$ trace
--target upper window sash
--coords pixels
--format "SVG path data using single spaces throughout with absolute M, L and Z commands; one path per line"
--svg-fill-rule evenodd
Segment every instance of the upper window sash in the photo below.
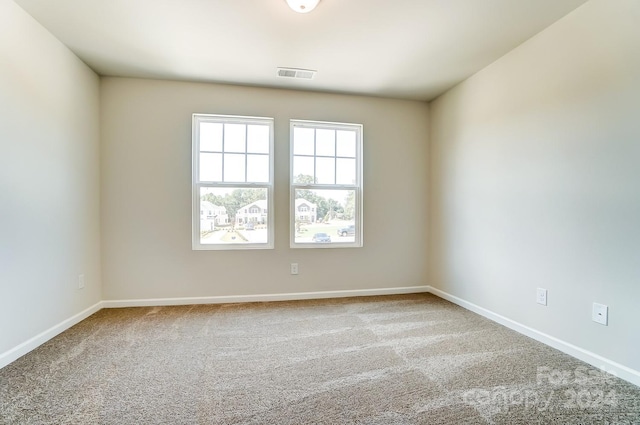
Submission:
M 362 125 L 356 124 L 291 120 L 290 129 L 290 144 L 292 165 L 290 172 L 290 179 L 292 186 L 300 187 L 353 188 L 361 187 L 362 177 Z
M 273 185 L 273 119 L 269 118 L 219 116 L 215 115 L 194 114 L 194 183 L 237 184 Z

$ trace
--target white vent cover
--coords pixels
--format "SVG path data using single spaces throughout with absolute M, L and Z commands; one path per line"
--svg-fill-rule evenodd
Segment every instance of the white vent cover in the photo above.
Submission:
M 276 69 L 278 77 L 290 78 L 305 79 L 313 79 L 317 71 L 313 70 L 293 68 L 284 68 L 280 67 Z

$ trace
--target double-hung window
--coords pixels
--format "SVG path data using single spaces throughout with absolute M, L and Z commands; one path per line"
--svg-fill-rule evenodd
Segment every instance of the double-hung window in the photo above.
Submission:
M 362 125 L 352 124 L 292 120 L 290 124 L 291 159 L 290 174 L 291 187 L 290 216 L 291 220 L 290 239 L 291 247 L 313 248 L 344 247 L 361 247 L 363 242 L 362 191 Z
M 193 249 L 199 250 L 218 249 L 246 249 L 273 248 L 273 149 L 274 143 L 273 118 L 193 114 L 193 163 L 192 206 Z

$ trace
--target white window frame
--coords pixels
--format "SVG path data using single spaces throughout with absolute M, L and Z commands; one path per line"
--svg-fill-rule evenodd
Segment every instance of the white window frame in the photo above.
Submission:
M 290 122 L 290 236 L 290 248 L 321 248 L 325 249 L 348 248 L 359 248 L 363 246 L 363 228 L 364 224 L 363 213 L 363 124 L 316 121 L 293 119 Z M 294 131 L 295 127 L 311 128 L 316 129 L 347 130 L 356 132 L 356 183 L 351 185 L 343 184 L 304 184 L 294 183 Z M 355 219 L 356 231 L 354 242 L 346 242 L 334 243 L 334 238 L 338 235 L 331 235 L 332 243 L 305 243 L 295 242 L 295 219 L 297 211 L 295 205 L 295 189 L 323 190 L 330 189 L 355 191 Z
M 274 119 L 267 117 L 258 117 L 240 116 L 194 113 L 192 119 L 192 250 L 236 250 L 259 249 L 274 249 L 274 215 L 275 207 L 273 201 L 274 164 Z M 229 182 L 218 182 L 200 181 L 200 122 L 209 122 L 227 124 L 248 124 L 269 125 L 269 181 L 265 183 Z M 202 244 L 200 237 L 200 191 L 202 187 L 220 188 L 267 189 L 267 243 L 228 244 Z M 245 164 L 247 159 L 245 150 Z M 245 165 L 245 176 L 247 171 Z

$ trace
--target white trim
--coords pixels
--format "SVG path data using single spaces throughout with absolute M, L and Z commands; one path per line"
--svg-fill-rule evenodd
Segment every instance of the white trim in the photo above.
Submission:
M 103 308 L 103 302 L 101 301 L 77 314 L 67 319 L 39 334 L 5 352 L 0 355 L 0 369 L 4 367 L 50 340 L 56 336 L 89 317 Z
M 404 294 L 419 293 L 429 292 L 429 286 L 413 286 L 411 287 L 383 288 L 377 289 L 327 291 L 273 294 L 243 295 L 217 296 L 205 297 L 171 298 L 142 299 L 120 300 L 109 300 L 103 301 L 103 308 L 140 307 L 165 306 L 200 304 L 213 304 L 236 303 L 282 301 L 335 298 Z
M 591 352 L 567 342 L 532 328 L 472 303 L 433 287 L 428 286 L 428 292 L 496 322 L 522 334 L 527 336 L 585 362 L 602 370 L 610 373 L 635 385 L 640 386 L 640 372 Z

